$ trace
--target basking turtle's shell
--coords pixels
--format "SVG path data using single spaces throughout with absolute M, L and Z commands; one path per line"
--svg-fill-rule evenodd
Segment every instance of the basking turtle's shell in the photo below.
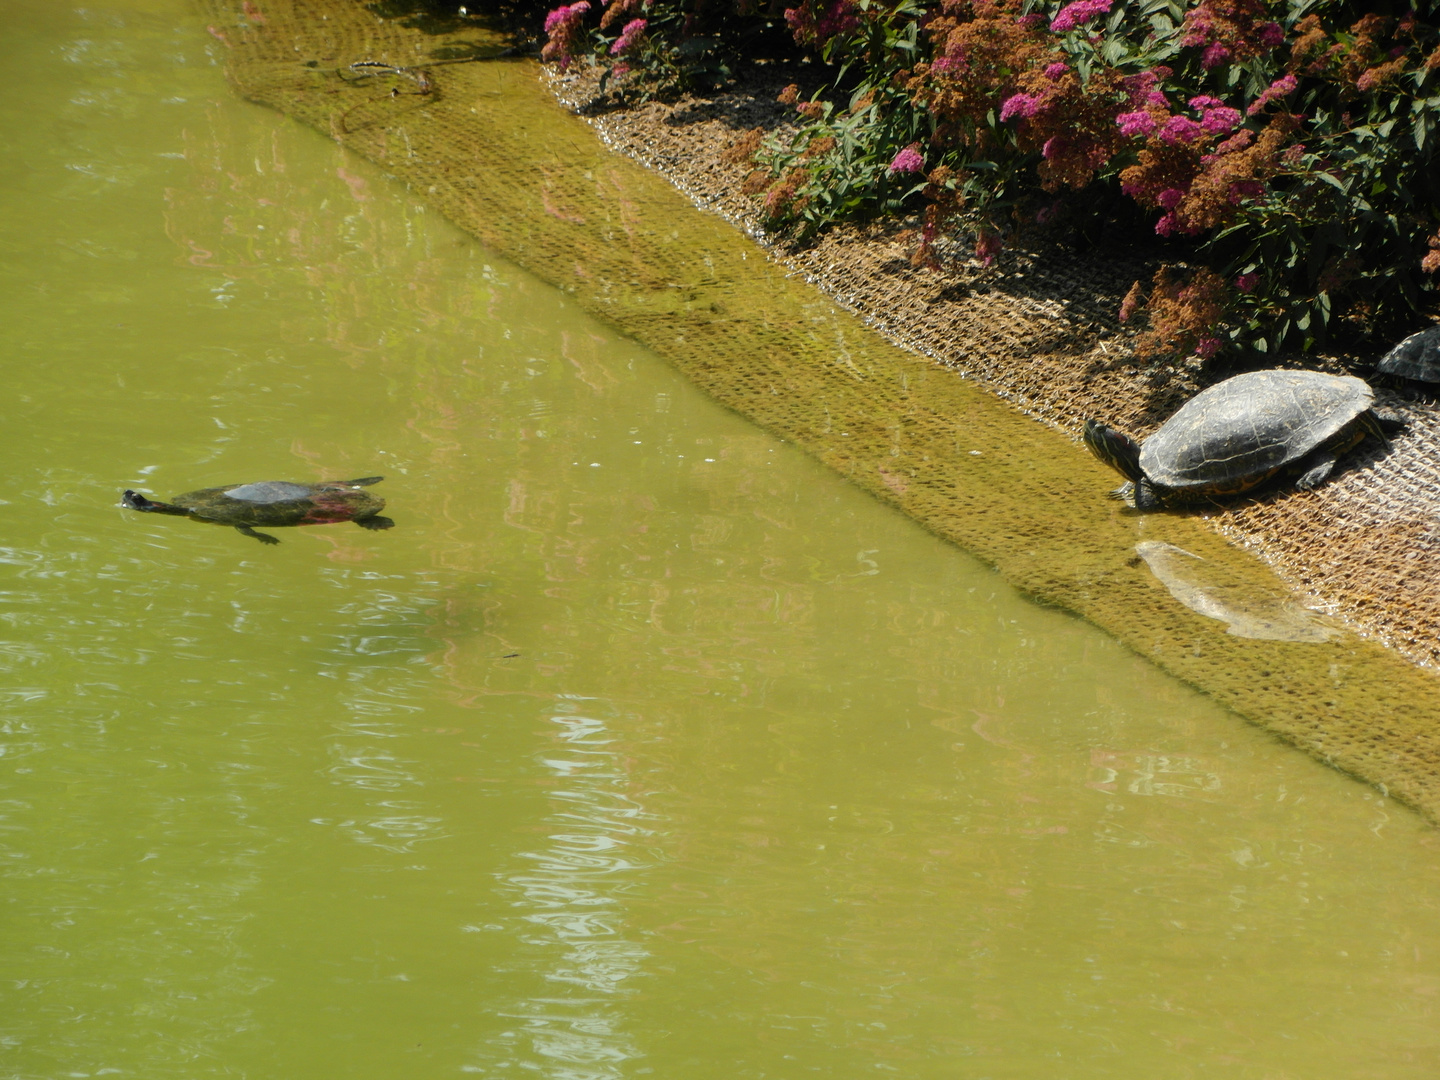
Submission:
M 1271 370 L 1238 375 L 1205 390 L 1189 401 L 1143 444 L 1138 462 L 1144 474 L 1153 484 L 1202 496 L 1242 492 L 1299 460 L 1333 438 L 1370 408 L 1374 391 L 1359 378 L 1304 371 Z
M 367 478 L 361 481 L 335 481 L 309 485 L 289 482 L 271 481 L 203 489 L 176 496 L 172 503 L 187 510 L 191 516 L 209 522 L 240 527 L 259 526 L 276 527 L 334 523 L 374 517 L 386 506 L 383 499 L 362 488 L 379 478 Z
M 1408 337 L 1393 348 L 1377 363 L 1377 371 L 1382 374 L 1421 382 L 1440 383 L 1440 324 Z

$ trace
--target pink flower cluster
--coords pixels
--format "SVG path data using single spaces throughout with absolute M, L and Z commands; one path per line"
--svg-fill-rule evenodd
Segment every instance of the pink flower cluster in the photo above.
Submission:
M 920 152 L 918 143 L 912 143 L 899 151 L 890 164 L 887 171 L 891 174 L 911 174 L 920 172 L 924 167 L 924 159 Z
M 1032 117 L 1041 110 L 1045 103 L 1040 97 L 1025 93 L 1017 93 L 1006 100 L 1002 105 L 999 119 L 1003 122 L 1015 117 L 1027 118 Z
M 1286 35 L 1281 25 L 1267 18 L 1264 0 L 1203 0 L 1185 16 L 1182 46 L 1203 47 L 1201 66 L 1209 69 L 1230 61 L 1232 57 L 1244 61 L 1283 44 Z
M 1160 83 L 1171 75 L 1172 71 L 1167 67 L 1161 65 L 1149 70 L 1122 78 L 1121 83 L 1133 108 L 1152 106 L 1168 109 L 1168 100 L 1165 95 L 1159 88 Z
M 641 37 L 647 25 L 647 20 L 643 18 L 637 18 L 625 24 L 620 35 L 612 45 L 609 51 L 612 56 L 619 56 L 632 48 Z
M 1228 135 L 1238 127 L 1241 121 L 1240 110 L 1225 105 L 1221 100 L 1208 95 L 1202 95 L 1189 99 L 1190 108 L 1201 114 L 1199 121 L 1183 116 L 1169 115 L 1165 103 L 1164 95 L 1152 89 L 1143 93 L 1151 108 L 1121 113 L 1115 119 L 1123 135 L 1130 137 L 1148 137 L 1158 132 L 1159 140 L 1171 146 L 1193 143 L 1205 135 L 1218 136 Z
M 1050 24 L 1050 30 L 1057 32 L 1064 32 L 1077 28 L 1097 16 L 1110 12 L 1114 0 L 1075 0 L 1060 10 Z
M 561 70 L 567 69 L 580 42 L 584 15 L 591 9 L 588 0 L 577 0 L 577 2 L 554 9 L 547 14 L 544 25 L 548 40 L 541 53 L 541 61 L 557 63 Z
M 808 1 L 784 10 L 784 18 L 797 43 L 815 46 L 823 45 L 832 38 L 855 29 L 860 24 L 851 0 L 834 0 L 823 8 L 818 19 L 812 10 L 815 0 Z
M 1241 117 L 1239 110 L 1225 105 L 1221 100 L 1209 95 L 1201 95 L 1190 99 L 1189 106 L 1202 114 L 1199 126 L 1207 133 L 1216 136 L 1227 135 L 1240 125 Z
M 587 0 L 577 0 L 577 2 L 567 6 L 562 6 L 551 11 L 547 14 L 544 24 L 544 29 L 547 34 L 554 34 L 556 30 L 579 21 L 583 14 L 591 8 Z
M 1116 121 L 1123 135 L 1128 137 L 1139 136 L 1149 136 L 1156 130 L 1158 123 L 1156 119 L 1149 111 L 1134 111 L 1120 114 L 1116 117 Z
M 1288 74 L 1276 80 L 1252 102 L 1246 111 L 1248 116 L 1255 116 L 1272 103 L 1289 95 L 1297 89 L 1298 83 L 1294 74 Z

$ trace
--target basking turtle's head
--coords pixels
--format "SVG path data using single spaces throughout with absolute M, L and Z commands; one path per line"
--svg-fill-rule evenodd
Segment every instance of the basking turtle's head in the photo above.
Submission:
M 1100 459 L 1137 485 L 1145 479 L 1139 464 L 1140 445 L 1124 433 L 1093 420 L 1086 420 L 1083 431 L 1083 440 L 1086 446 Z

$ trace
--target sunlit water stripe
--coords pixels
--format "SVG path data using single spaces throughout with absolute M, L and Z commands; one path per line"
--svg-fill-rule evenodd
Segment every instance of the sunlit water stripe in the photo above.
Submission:
M 627 1074 L 626 1063 L 645 1056 L 630 1029 L 624 1003 L 644 975 L 649 953 L 627 930 L 624 901 L 644 885 L 651 867 L 636 851 L 650 835 L 646 814 L 605 720 L 585 713 L 603 703 L 561 699 L 549 719 L 554 746 L 538 755 L 536 763 L 553 778 L 546 788 L 552 808 L 544 824 L 560 830 L 548 834 L 545 848 L 515 854 L 532 865 L 504 873 L 501 879 L 528 930 L 521 935 L 526 943 L 541 950 L 540 971 L 546 985 L 543 993 L 500 1007 L 499 1014 L 514 1021 L 517 1028 L 481 1050 L 467 1070 L 481 1072 L 513 1061 L 511 1039 L 527 1039 L 535 1054 L 553 1066 L 548 1074 L 562 1080 L 615 1080 Z

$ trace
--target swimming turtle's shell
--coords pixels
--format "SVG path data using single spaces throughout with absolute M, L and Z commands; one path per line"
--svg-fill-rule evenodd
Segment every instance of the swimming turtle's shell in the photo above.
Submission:
M 1205 390 L 1190 400 L 1142 445 L 1139 464 L 1147 479 L 1163 488 L 1183 490 L 1199 496 L 1229 494 L 1248 489 L 1330 441 L 1372 406 L 1373 390 L 1362 379 L 1305 371 L 1269 370 L 1238 375 Z
M 1428 383 L 1440 383 L 1440 324 L 1408 337 L 1389 351 L 1377 364 L 1377 371 L 1382 374 Z
M 195 517 L 213 523 L 238 526 L 265 526 L 276 527 L 334 523 L 372 517 L 385 507 L 385 500 L 356 485 L 373 483 L 377 477 L 360 481 L 336 481 L 310 485 L 279 481 L 270 481 L 203 489 L 176 496 L 172 501 Z

